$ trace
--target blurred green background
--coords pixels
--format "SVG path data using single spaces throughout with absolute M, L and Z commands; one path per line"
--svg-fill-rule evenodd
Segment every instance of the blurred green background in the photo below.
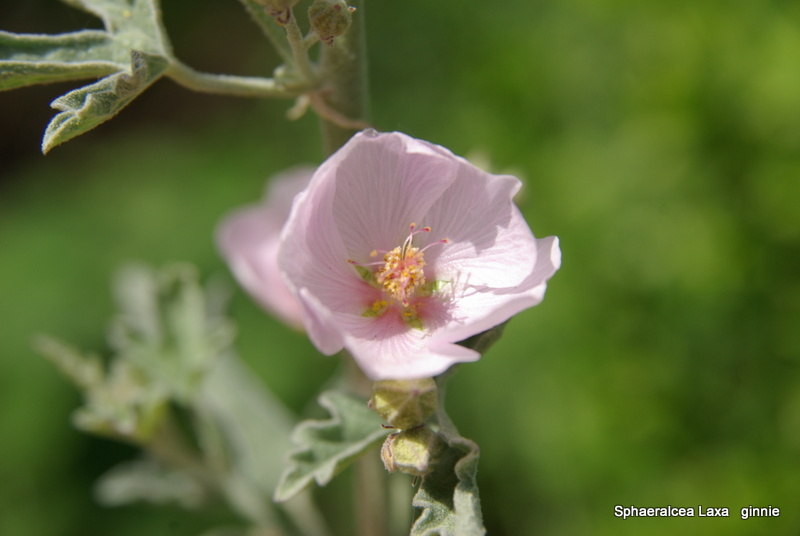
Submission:
M 450 384 L 449 411 L 462 432 L 482 445 L 479 478 L 486 524 L 490 535 L 800 534 L 800 35 L 800 3 L 786 1 L 520 0 L 502 2 L 369 1 L 367 11 L 373 122 L 382 130 L 397 130 L 447 146 L 459 155 L 484 154 L 495 171 L 513 171 L 527 182 L 519 203 L 536 235 L 559 235 L 564 259 L 543 304 L 514 318 L 501 341 L 477 364 L 462 367 Z M 164 80 L 108 123 L 42 157 L 37 148 L 51 112 L 47 104 L 75 84 L 20 89 L 0 95 L 0 535 L 195 535 L 220 513 L 186 515 L 177 510 L 143 506 L 105 510 L 91 500 L 91 482 L 107 468 L 134 455 L 133 449 L 77 433 L 68 418 L 80 400 L 74 389 L 29 346 L 33 334 L 47 332 L 93 350 L 105 350 L 104 326 L 113 309 L 109 291 L 110 273 L 127 260 L 195 262 L 208 275 L 229 277 L 211 242 L 214 225 L 227 210 L 258 199 L 267 176 L 299 162 L 319 162 L 322 155 L 316 121 L 310 116 L 291 123 L 282 117 L 290 102 L 259 102 L 193 94 Z M 164 0 L 165 19 L 180 57 L 198 70 L 269 75 L 277 60 L 234 0 Z M 334 360 L 318 356 L 303 336 L 287 331 L 238 292 L 231 311 L 240 328 L 239 351 L 288 405 L 299 412 L 335 368 Z M 20 0 L 0 6 L 0 29 L 19 32 L 60 32 L 98 24 L 96 20 L 51 0 Z M 612 515 L 617 506 L 728 506 L 730 519 L 623 519 Z M 739 509 L 747 505 L 780 507 L 781 517 L 740 520 Z

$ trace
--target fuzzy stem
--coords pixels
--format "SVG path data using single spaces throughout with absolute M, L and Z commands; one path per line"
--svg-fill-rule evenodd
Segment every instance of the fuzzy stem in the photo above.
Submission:
M 366 63 L 366 49 L 364 27 L 364 0 L 352 0 L 348 3 L 357 9 L 353 14 L 351 25 L 345 34 L 335 38 L 333 46 L 323 46 L 320 55 L 320 73 L 323 84 L 320 93 L 326 107 L 335 113 L 321 117 L 324 151 L 328 156 L 344 144 L 351 136 L 361 128 L 368 115 L 368 101 Z M 349 119 L 349 125 L 337 120 L 337 116 Z
M 293 58 L 292 52 L 285 38 L 285 31 L 283 27 L 276 23 L 273 17 L 268 14 L 264 6 L 253 0 L 240 0 L 255 21 L 261 28 L 264 34 L 273 47 L 283 59 L 284 63 L 289 64 L 292 62 Z
M 355 486 L 354 490 L 356 533 L 360 536 L 384 536 L 388 535 L 386 506 L 387 500 L 387 486 L 388 474 L 383 468 L 376 451 L 370 449 L 355 461 Z M 364 374 L 351 356 L 346 352 L 342 352 L 342 356 L 346 361 L 346 378 L 349 390 L 360 396 L 369 397 L 372 393 L 372 383 Z
M 193 91 L 243 97 L 268 98 L 290 98 L 298 95 L 302 92 L 298 90 L 289 90 L 276 83 L 273 79 L 265 78 L 212 74 L 199 72 L 180 62 L 174 61 L 170 66 L 166 75 L 177 83 Z
M 305 80 L 312 81 L 315 79 L 315 72 L 308 55 L 308 49 L 305 42 L 305 38 L 300 30 L 293 10 L 285 26 L 287 40 L 291 49 L 293 57 L 293 62 L 298 71 Z

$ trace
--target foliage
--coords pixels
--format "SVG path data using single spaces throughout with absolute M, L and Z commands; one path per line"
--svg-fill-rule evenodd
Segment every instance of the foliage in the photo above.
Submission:
M 641 534 L 642 521 L 613 518 L 614 503 L 729 504 L 733 515 L 723 520 L 648 520 L 647 533 L 794 534 L 799 519 L 790 506 L 796 496 L 800 405 L 798 313 L 798 138 L 792 122 L 799 109 L 797 7 L 790 3 L 637 3 L 514 2 L 488 13 L 481 3 L 464 3 L 456 13 L 448 5 L 416 1 L 369 11 L 371 56 L 384 59 L 371 65 L 375 123 L 445 143 L 461 155 L 476 148 L 490 155 L 498 169 L 513 166 L 530 179 L 520 202 L 529 217 L 562 236 L 567 263 L 549 303 L 510 322 L 503 338 L 477 367 L 461 369 L 449 392 L 452 416 L 483 446 L 479 478 L 489 534 Z M 128 455 L 105 443 L 82 439 L 62 424 L 74 400 L 27 348 L 30 335 L 44 326 L 85 347 L 103 346 L 94 331 L 108 313 L 98 281 L 123 257 L 196 259 L 204 271 L 221 270 L 207 238 L 213 221 L 226 208 L 255 198 L 264 176 L 296 156 L 317 157 L 302 145 L 315 136 L 312 122 L 294 123 L 287 132 L 271 132 L 261 108 L 220 103 L 224 116 L 166 128 L 160 118 L 127 121 L 95 145 L 6 168 L 0 206 L 2 349 L 4 459 L 3 531 L 37 536 L 51 533 L 191 534 L 190 525 L 172 526 L 177 514 L 130 507 L 108 513 L 85 500 L 89 480 L 97 475 L 101 461 Z M 237 295 L 233 312 L 240 327 L 243 355 L 298 413 L 331 366 L 331 361 L 311 357 L 298 334 L 276 343 L 280 329 Z M 739 520 L 736 506 L 781 505 L 780 518 Z M 21 91 L 13 96 L 13 108 L 33 107 Z M 260 358 L 277 344 L 285 360 Z M 290 374 L 303 368 L 312 379 L 301 384 Z M 221 46 L 198 40 L 192 45 L 201 51 Z M 46 504 L 35 482 L 48 485 Z M 234 189 L 226 179 L 244 177 Z
M 331 417 L 323 421 L 307 421 L 300 423 L 293 434 L 292 439 L 296 446 L 289 457 L 288 464 L 275 491 L 275 498 L 279 503 L 288 500 L 314 481 L 321 486 L 328 484 L 332 478 L 385 436 L 387 431 L 380 426 L 380 420 L 376 414 L 368 408 L 365 400 L 335 391 L 331 391 L 320 394 L 319 404 L 330 413 Z
M 103 77 L 100 81 L 70 92 L 55 100 L 50 106 L 61 112 L 53 118 L 44 135 L 42 149 L 45 154 L 52 148 L 86 131 L 111 118 L 165 73 L 171 57 L 171 47 L 163 32 L 157 0 L 135 0 L 131 3 L 108 0 L 70 0 L 69 3 L 99 17 L 105 26 L 105 31 L 88 30 L 50 36 L 0 32 L 0 91 L 26 85 L 67 81 L 93 77 Z

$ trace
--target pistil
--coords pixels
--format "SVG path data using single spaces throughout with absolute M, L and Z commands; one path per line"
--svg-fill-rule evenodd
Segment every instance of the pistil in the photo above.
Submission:
M 357 265 L 362 276 L 373 277 L 375 285 L 382 289 L 393 301 L 399 302 L 403 308 L 403 319 L 413 325 L 420 322 L 416 312 L 416 308 L 412 306 L 411 301 L 415 294 L 426 282 L 424 271 L 425 265 L 424 252 L 433 245 L 448 243 L 448 239 L 443 239 L 421 248 L 413 246 L 413 239 L 416 234 L 432 231 L 430 227 L 417 228 L 416 223 L 411 223 L 409 234 L 402 245 L 388 251 L 373 250 L 370 255 L 374 257 L 383 254 L 382 261 L 361 264 L 351 260 L 347 262 Z M 388 308 L 386 300 L 379 300 L 367 312 L 366 316 L 379 316 Z M 365 266 L 379 266 L 378 270 L 373 273 L 366 270 Z

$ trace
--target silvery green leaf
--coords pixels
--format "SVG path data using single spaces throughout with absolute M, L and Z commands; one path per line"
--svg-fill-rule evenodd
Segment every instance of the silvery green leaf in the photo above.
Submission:
M 106 76 L 126 69 L 130 62 L 130 51 L 122 50 L 107 32 L 92 30 L 57 35 L 21 35 L 0 31 L 0 91 L 30 85 Z
M 63 95 L 51 103 L 52 108 L 60 111 L 47 127 L 42 144 L 44 154 L 52 148 L 89 130 L 112 117 L 165 73 L 172 60 L 171 46 L 165 35 L 160 19 L 160 8 L 157 0 L 63 0 L 69 4 L 93 14 L 102 20 L 105 30 L 90 30 L 54 35 L 0 33 L 0 91 L 28 85 L 86 78 L 103 78 L 96 82 Z
M 226 495 L 237 510 L 255 522 L 265 524 L 274 514 L 270 509 L 270 497 L 278 481 L 282 467 L 282 457 L 290 446 L 289 438 L 293 423 L 291 414 L 256 378 L 254 374 L 234 355 L 226 355 L 219 359 L 208 373 L 197 401 L 201 417 L 198 432 L 202 447 L 207 456 L 216 457 L 229 468 L 225 486 Z
M 424 477 L 419 489 L 412 502 L 413 507 L 422 509 L 412 527 L 411 536 L 481 536 L 485 534 L 476 479 L 479 449 L 476 443 L 462 437 L 447 437 L 448 447 L 436 465 L 433 472 Z
M 163 418 L 167 405 L 166 393 L 148 381 L 147 375 L 133 364 L 118 360 L 113 360 L 106 371 L 97 356 L 86 356 L 62 342 L 46 337 L 40 337 L 36 342 L 36 349 L 50 360 L 81 389 L 85 404 L 74 412 L 73 419 L 76 427 L 95 434 L 142 443 L 150 438 Z
M 225 356 L 210 370 L 202 390 L 202 402 L 229 443 L 232 454 L 231 459 L 241 473 L 249 477 L 260 486 L 262 492 L 268 497 L 279 481 L 282 465 L 282 456 L 291 446 L 290 435 L 294 422 L 293 416 L 285 406 L 268 391 L 245 364 L 233 356 Z
M 58 145 L 88 131 L 111 118 L 164 74 L 169 64 L 168 60 L 160 56 L 152 55 L 134 49 L 131 53 L 131 74 L 120 72 L 107 77 L 95 83 L 70 92 L 53 101 L 51 107 L 62 112 L 55 116 L 47 126 L 42 143 L 42 150 L 45 154 Z
M 160 271 L 141 265 L 130 265 L 121 270 L 115 282 L 115 292 L 120 313 L 112 324 L 110 332 L 110 342 L 119 357 L 142 368 L 177 401 L 189 405 L 196 395 L 207 373 L 219 357 L 227 353 L 232 343 L 234 331 L 229 321 L 210 309 L 195 269 L 188 265 L 175 264 Z
M 297 447 L 290 455 L 287 467 L 275 492 L 274 499 L 279 502 L 286 501 L 315 481 L 318 485 L 323 486 L 367 449 L 384 439 L 388 431 L 381 427 L 381 421 L 377 414 L 368 408 L 366 401 L 354 396 L 334 391 L 329 391 L 320 395 L 319 404 L 330 413 L 331 418 L 323 421 L 313 420 L 301 422 L 294 431 L 292 438 Z
M 117 465 L 102 475 L 95 484 L 94 493 L 99 503 L 105 506 L 119 506 L 141 501 L 157 504 L 175 503 L 185 508 L 197 508 L 206 501 L 206 493 L 202 486 L 182 472 L 169 469 L 151 460 L 138 460 Z
M 139 49 L 150 53 L 171 54 L 171 48 L 165 34 L 161 21 L 161 10 L 158 0 L 61 0 L 65 3 L 93 14 L 100 18 L 107 32 L 128 49 Z

